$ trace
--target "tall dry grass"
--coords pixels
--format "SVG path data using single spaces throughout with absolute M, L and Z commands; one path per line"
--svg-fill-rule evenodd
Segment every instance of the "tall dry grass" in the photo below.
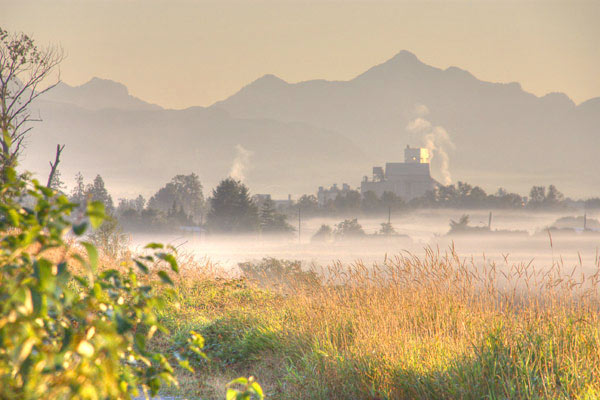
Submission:
M 570 398 L 600 395 L 600 339 L 598 282 L 600 268 L 587 278 L 574 269 L 567 273 L 559 262 L 546 269 L 534 269 L 532 265 L 486 264 L 481 266 L 461 260 L 453 250 L 444 254 L 428 249 L 422 258 L 409 254 L 386 260 L 382 265 L 365 266 L 361 263 L 345 266 L 337 264 L 327 269 L 327 279 L 321 288 L 307 295 L 298 293 L 287 297 L 287 305 L 299 318 L 286 329 L 301 337 L 311 338 L 316 350 L 310 355 L 312 366 L 317 368 L 312 385 L 331 398 L 373 397 L 394 398 L 479 398 L 487 396 L 494 398 Z
M 596 264 L 586 277 L 582 265 L 567 269 L 560 261 L 539 270 L 530 264 L 492 263 L 461 259 L 452 248 L 446 252 L 427 248 L 423 256 L 405 254 L 386 259 L 383 264 L 367 265 L 359 262 L 349 265 L 337 263 L 318 271 L 317 281 L 290 273 L 287 284 L 277 287 L 269 283 L 270 266 L 264 278 L 256 279 L 257 267 L 253 269 L 254 280 L 223 276 L 209 265 L 199 268 L 190 259 L 177 283 L 177 296 L 168 300 L 172 306 L 163 318 L 174 334 L 158 344 L 167 348 L 175 346 L 188 330 L 195 329 L 205 335 L 210 362 L 198 361 L 199 374 L 183 376 L 185 393 L 217 398 L 223 394 L 206 382 L 223 382 L 227 376 L 253 373 L 274 398 L 350 399 L 467 398 L 522 399 L 529 398 L 600 398 L 600 304 L 599 288 L 600 264 Z

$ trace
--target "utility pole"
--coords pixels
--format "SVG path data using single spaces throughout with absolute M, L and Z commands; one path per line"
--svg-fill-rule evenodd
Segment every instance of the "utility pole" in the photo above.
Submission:
M 489 214 L 488 225 L 488 229 L 491 230 L 492 218 L 492 211 L 490 211 Z
M 586 231 L 587 229 L 587 213 L 584 213 L 583 222 L 583 230 Z
M 392 205 L 388 206 L 388 225 L 390 225 L 391 221 L 391 206 Z

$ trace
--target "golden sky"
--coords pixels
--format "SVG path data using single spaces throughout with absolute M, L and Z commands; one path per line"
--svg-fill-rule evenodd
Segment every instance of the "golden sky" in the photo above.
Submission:
M 372 66 L 385 61 L 403 49 L 413 52 L 425 63 L 442 68 L 454 65 L 469 71 L 480 79 L 498 82 L 519 81 L 524 89 L 538 95 L 556 91 L 564 92 L 578 103 L 600 95 L 600 0 L 588 1 L 496 1 L 490 0 L 468 1 L 388 1 L 366 0 L 359 1 L 245 0 L 233 1 L 149 0 L 0 0 L 0 25 L 9 30 L 30 33 L 40 44 L 59 43 L 69 55 L 61 67 L 62 79 L 72 85 L 84 83 L 94 76 L 112 79 L 126 84 L 133 95 L 166 107 L 181 108 L 197 105 L 209 105 L 232 94 L 251 81 L 267 73 L 272 73 L 289 82 L 320 78 L 332 80 L 350 79 Z

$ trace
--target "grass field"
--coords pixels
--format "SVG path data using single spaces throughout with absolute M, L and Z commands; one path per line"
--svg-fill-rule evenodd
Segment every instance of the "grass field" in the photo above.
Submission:
M 187 262 L 176 280 L 176 294 L 167 298 L 168 307 L 161 317 L 172 334 L 157 337 L 153 344 L 168 352 L 183 348 L 187 333 L 192 329 L 204 335 L 209 361 L 195 359 L 196 374 L 181 372 L 179 393 L 188 397 L 223 398 L 225 382 L 239 375 L 255 375 L 270 398 L 351 399 L 454 398 L 463 399 L 566 398 L 594 399 L 600 397 L 600 317 L 598 284 L 599 274 L 587 277 L 574 270 L 565 272 L 558 263 L 536 272 L 531 266 L 517 265 L 477 267 L 463 261 L 451 250 L 444 254 L 430 250 L 420 257 L 409 255 L 388 259 L 381 265 L 333 265 L 321 271 L 301 271 L 296 263 L 270 259 L 259 263 L 242 265 L 242 278 L 223 277 L 206 265 Z

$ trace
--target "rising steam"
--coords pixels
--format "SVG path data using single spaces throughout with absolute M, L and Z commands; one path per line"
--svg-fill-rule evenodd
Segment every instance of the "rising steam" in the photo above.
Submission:
M 447 185 L 451 183 L 451 175 L 449 169 L 449 161 L 448 150 L 454 150 L 455 146 L 451 140 L 446 130 L 440 126 L 432 126 L 431 122 L 424 118 L 429 112 L 428 108 L 424 105 L 416 105 L 415 112 L 418 116 L 407 125 L 406 129 L 410 132 L 419 135 L 424 147 L 428 149 L 431 156 L 431 160 L 437 164 L 443 185 Z
M 229 173 L 229 176 L 235 180 L 244 181 L 245 177 L 245 171 L 247 170 L 250 158 L 253 154 L 252 151 L 246 149 L 242 146 L 238 144 L 236 147 L 236 155 Z

